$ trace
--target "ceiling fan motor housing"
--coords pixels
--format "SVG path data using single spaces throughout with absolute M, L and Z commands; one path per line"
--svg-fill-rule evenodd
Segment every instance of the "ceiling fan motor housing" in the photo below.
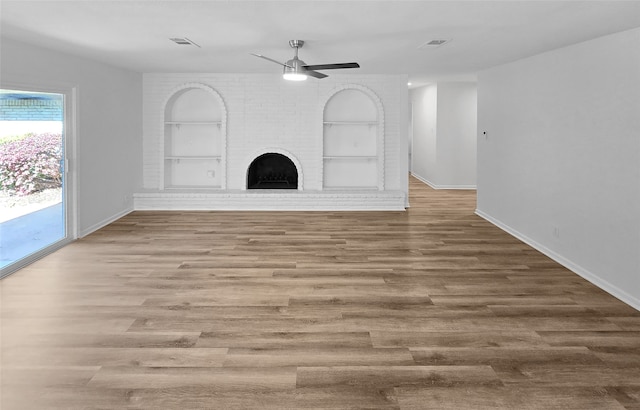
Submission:
M 302 73 L 307 70 L 303 66 L 307 64 L 305 62 L 297 58 L 297 56 L 292 59 L 288 60 L 285 64 L 287 65 L 284 68 L 284 73 Z

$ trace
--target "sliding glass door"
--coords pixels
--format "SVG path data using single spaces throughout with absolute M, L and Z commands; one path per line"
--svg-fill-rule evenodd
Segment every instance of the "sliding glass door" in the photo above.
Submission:
M 1 89 L 0 95 L 0 276 L 4 276 L 60 246 L 69 239 L 67 164 L 67 138 L 65 130 L 65 100 L 69 97 L 63 93 L 58 93 L 9 89 Z

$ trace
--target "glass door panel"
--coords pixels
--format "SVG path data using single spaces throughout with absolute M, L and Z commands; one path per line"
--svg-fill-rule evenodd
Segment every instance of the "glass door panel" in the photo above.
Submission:
M 65 137 L 64 133 L 65 105 L 65 94 L 1 89 L 0 94 L 0 267 L 2 276 L 12 271 L 12 267 L 45 252 L 55 244 L 67 238 L 65 166 Z

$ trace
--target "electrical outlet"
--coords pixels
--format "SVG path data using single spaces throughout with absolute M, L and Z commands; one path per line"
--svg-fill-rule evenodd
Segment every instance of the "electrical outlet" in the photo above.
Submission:
M 553 229 L 553 236 L 557 239 L 561 238 L 560 237 L 560 231 L 558 227 L 556 226 L 554 226 Z

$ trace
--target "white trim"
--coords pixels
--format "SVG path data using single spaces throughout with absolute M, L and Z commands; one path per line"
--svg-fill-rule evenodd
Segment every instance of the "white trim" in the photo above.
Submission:
M 80 231 L 79 234 L 79 238 L 82 238 L 92 233 L 125 216 L 134 211 L 133 206 L 126 209 L 91 226 L 87 228 Z
M 78 223 L 79 219 L 78 192 L 79 188 L 78 181 L 79 177 L 78 166 L 78 140 L 77 136 L 78 100 L 78 86 L 74 86 L 69 91 L 68 97 L 71 101 L 67 102 L 67 98 L 65 98 L 65 124 L 64 133 L 66 141 L 66 151 L 65 156 L 67 168 L 67 174 L 64 180 L 68 187 L 64 191 L 65 197 L 66 219 L 67 237 L 71 240 L 78 238 Z
M 477 189 L 476 185 L 436 185 L 433 189 L 440 190 L 475 190 Z
M 412 172 L 410 174 L 417 179 L 422 182 L 429 186 L 433 189 L 438 190 L 442 189 L 459 190 L 476 190 L 478 186 L 474 185 L 439 185 L 435 184 L 428 180 Z
M 435 185 L 425 178 L 422 177 L 412 172 L 410 172 L 410 175 L 414 177 L 425 184 L 434 189 L 437 189 Z
M 634 308 L 640 311 L 640 299 L 636 298 L 625 291 L 607 281 L 585 268 L 559 254 L 516 230 L 476 208 L 475 214 L 542 253 L 601 289 Z

